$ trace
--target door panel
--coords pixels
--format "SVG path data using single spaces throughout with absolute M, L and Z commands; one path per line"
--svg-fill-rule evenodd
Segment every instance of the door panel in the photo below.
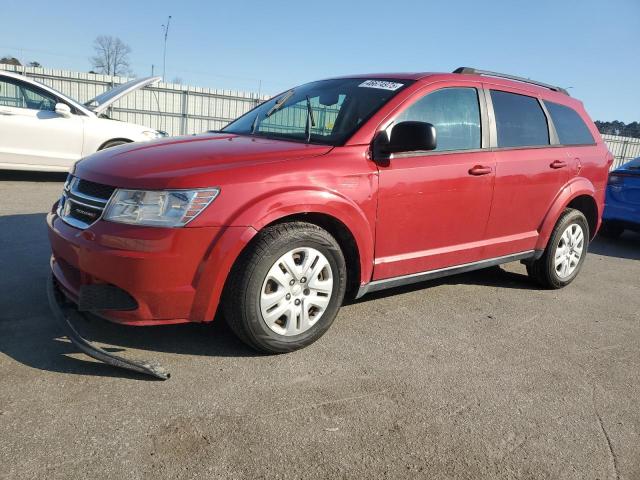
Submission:
M 374 280 L 394 277 L 477 261 L 483 259 L 483 242 L 492 200 L 495 166 L 492 151 L 424 155 L 393 159 L 388 166 L 380 168 L 378 219 L 375 252 Z M 474 175 L 468 172 L 477 165 L 492 168 L 490 173 Z
M 543 220 L 563 187 L 568 181 L 573 168 L 573 162 L 567 149 L 557 144 L 556 134 L 539 99 L 527 92 L 505 87 L 494 88 L 489 84 L 488 111 L 492 128 L 492 146 L 495 146 L 496 173 L 493 203 L 487 229 L 487 257 L 497 257 L 534 249 Z
M 568 181 L 572 163 L 565 148 L 560 147 L 538 148 L 496 151 L 496 174 L 493 204 L 487 230 L 487 256 L 495 257 L 534 249 L 538 236 L 538 231 L 544 218 L 561 189 Z M 565 165 L 558 168 L 560 161 Z
M 81 157 L 84 125 L 83 117 L 76 115 L 66 118 L 60 116 L 53 111 L 57 100 L 54 96 L 27 83 L 14 79 L 1 78 L 0 83 L 0 163 L 13 164 L 17 168 L 21 165 L 35 165 L 69 167 Z

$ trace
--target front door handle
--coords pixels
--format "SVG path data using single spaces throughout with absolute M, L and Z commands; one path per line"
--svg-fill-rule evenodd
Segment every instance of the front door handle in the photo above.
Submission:
M 567 162 L 562 160 L 555 160 L 550 164 L 550 168 L 556 169 L 563 168 L 567 166 Z
M 13 115 L 13 112 L 11 110 L 5 109 L 1 109 L 0 107 L 0 114 L 3 115 Z
M 488 166 L 477 165 L 469 169 L 468 173 L 471 175 L 477 176 L 490 174 L 492 172 L 492 168 Z

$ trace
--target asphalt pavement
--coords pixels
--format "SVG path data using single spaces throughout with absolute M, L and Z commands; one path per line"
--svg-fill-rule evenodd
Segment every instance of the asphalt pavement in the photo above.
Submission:
M 371 295 L 344 307 L 329 332 L 312 346 L 289 355 L 259 356 L 238 341 L 222 322 L 160 327 L 125 327 L 94 320 L 77 325 L 84 336 L 127 357 L 158 361 L 173 374 L 167 382 L 157 381 L 96 362 L 76 350 L 48 310 L 45 291 L 49 254 L 44 215 L 61 192 L 64 175 L 4 173 L 0 175 L 0 478 L 4 479 L 317 478 L 463 478 L 640 479 L 640 235 L 625 233 L 618 241 L 599 239 L 594 242 L 581 274 L 571 286 L 559 291 L 540 290 L 526 278 L 524 267 L 517 263 Z

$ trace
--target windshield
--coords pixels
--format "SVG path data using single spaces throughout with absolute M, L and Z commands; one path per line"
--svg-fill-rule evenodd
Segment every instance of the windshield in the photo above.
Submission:
M 232 133 L 331 145 L 342 145 L 359 127 L 396 94 L 411 83 L 411 80 L 351 78 L 318 81 L 306 84 L 290 90 L 260 105 L 227 126 L 222 131 Z

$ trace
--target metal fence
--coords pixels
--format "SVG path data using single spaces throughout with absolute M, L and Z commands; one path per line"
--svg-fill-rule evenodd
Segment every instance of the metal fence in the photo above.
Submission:
M 108 111 L 110 117 L 119 120 L 134 123 L 165 131 L 172 135 L 181 135 L 219 129 L 269 97 L 253 92 L 246 92 L 231 90 L 213 89 L 160 82 L 154 85 L 132 93 L 119 100 Z M 6 65 L 2 64 L 0 68 L 21 73 L 55 89 L 68 96 L 83 103 L 129 79 L 120 77 L 62 70 Z
M 614 156 L 614 162 L 612 166 L 612 170 L 627 162 L 628 161 L 640 156 L 640 138 L 627 137 L 612 135 L 602 135 L 603 138 L 609 149 Z
M 126 96 L 114 104 L 109 110 L 109 117 L 166 131 L 171 135 L 183 135 L 219 129 L 269 97 L 257 93 L 205 88 L 160 82 Z M 62 70 L 3 65 L 0 68 L 25 74 L 83 103 L 118 84 L 127 81 L 128 78 Z M 615 158 L 612 168 L 616 168 L 627 161 L 640 156 L 640 139 L 636 138 L 611 135 L 601 135 Z M 290 114 L 294 114 L 298 121 L 294 123 L 304 130 L 306 109 L 294 109 Z M 335 116 L 335 111 L 319 112 L 323 115 Z M 275 119 L 269 127 L 278 129 Z M 314 129 L 314 133 L 323 133 L 318 130 Z M 325 125 L 324 121 L 319 125 Z

